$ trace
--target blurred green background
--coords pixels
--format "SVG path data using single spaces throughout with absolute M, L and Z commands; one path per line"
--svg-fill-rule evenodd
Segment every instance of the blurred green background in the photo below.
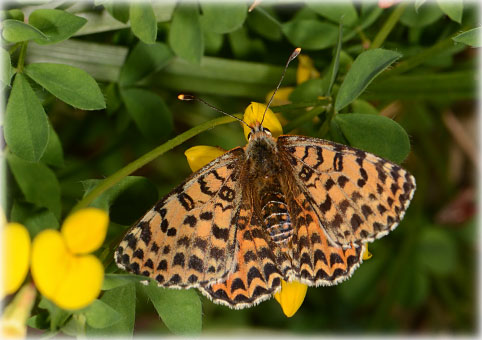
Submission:
M 309 288 L 304 304 L 292 318 L 287 319 L 274 299 L 246 310 L 233 310 L 213 304 L 202 296 L 203 334 L 238 334 L 249 331 L 256 335 L 334 333 L 475 334 L 477 318 L 477 244 L 475 199 L 476 127 L 476 98 L 477 50 L 452 40 L 453 35 L 478 26 L 478 4 L 464 2 L 459 17 L 436 3 L 410 3 L 383 9 L 375 2 L 347 3 L 337 6 L 320 2 L 278 4 L 263 1 L 249 14 L 245 3 L 211 9 L 206 4 L 178 7 L 176 3 L 153 2 L 157 25 L 157 42 L 166 47 L 150 60 L 143 51 L 139 38 L 126 22 L 128 4 L 109 1 L 71 3 L 61 1 L 60 8 L 88 19 L 88 23 L 71 39 L 52 45 L 29 45 L 26 63 L 46 61 L 73 65 L 86 70 L 100 83 L 107 102 L 107 109 L 93 112 L 74 109 L 37 87 L 36 91 L 61 142 L 64 161 L 51 165 L 61 185 L 62 212 L 67 213 L 84 194 L 83 180 L 104 178 L 176 135 L 220 115 L 206 106 L 176 100 L 179 93 L 194 93 L 228 113 L 241 113 L 251 101 L 264 102 L 267 93 L 275 87 L 287 58 L 295 46 L 302 46 L 302 54 L 310 56 L 322 79 L 326 76 L 337 40 L 340 13 L 344 14 L 344 36 L 335 93 L 354 59 L 377 39 L 383 48 L 399 52 L 404 56 L 375 80 L 354 104 L 342 111 L 380 114 L 393 119 L 403 126 L 410 138 L 412 151 L 402 165 L 416 177 L 417 191 L 401 225 L 387 236 L 368 245 L 373 257 L 363 263 L 350 279 L 334 287 Z M 204 132 L 163 155 L 134 173 L 149 180 L 119 195 L 111 208 L 112 227 L 108 239 L 113 240 L 153 204 L 191 173 L 183 152 L 193 145 L 212 145 L 229 149 L 246 143 L 239 123 L 232 123 Z M 138 293 L 134 334 L 156 334 L 167 331 L 146 296 Z M 330 139 L 330 134 L 320 135 L 320 119 L 316 118 L 297 125 L 293 133 Z M 9 204 L 26 212 L 36 209 L 23 200 L 14 180 L 9 178 Z M 299 91 L 304 102 L 318 98 L 320 93 L 314 84 Z M 296 60 L 290 68 L 282 86 L 296 86 Z M 284 117 L 293 122 L 302 110 L 292 111 Z M 144 108 L 139 111 L 129 101 L 144 100 Z M 12 2 L 6 8 L 33 8 Z M 411 61 L 404 70 L 398 67 L 407 60 Z M 136 47 L 140 55 L 132 55 Z

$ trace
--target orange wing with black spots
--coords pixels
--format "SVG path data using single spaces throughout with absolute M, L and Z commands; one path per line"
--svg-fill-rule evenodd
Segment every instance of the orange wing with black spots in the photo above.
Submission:
M 290 166 L 296 182 L 315 213 L 318 221 L 332 245 L 339 245 L 346 248 L 382 237 L 395 228 L 403 217 L 415 190 L 415 179 L 406 171 L 397 165 L 374 155 L 357 149 L 323 140 L 299 136 L 280 136 L 277 141 L 281 155 Z
M 223 282 L 201 285 L 200 289 L 202 293 L 214 302 L 238 309 L 252 306 L 270 298 L 274 292 L 281 287 L 281 279 L 286 278 L 286 273 L 290 270 L 291 264 L 287 256 L 281 252 L 280 248 L 269 237 L 258 218 L 254 215 L 252 206 L 246 206 L 241 209 L 236 219 L 238 249 L 236 255 L 236 264 L 234 272 Z
M 232 227 L 234 217 L 239 210 L 242 188 L 237 180 L 244 160 L 244 151 L 239 147 L 225 154 L 190 176 L 187 180 L 158 203 L 126 233 L 116 252 L 115 257 L 118 266 L 130 272 L 147 276 L 157 280 L 162 286 L 192 287 L 225 279 L 234 268 L 235 240 L 236 228 Z

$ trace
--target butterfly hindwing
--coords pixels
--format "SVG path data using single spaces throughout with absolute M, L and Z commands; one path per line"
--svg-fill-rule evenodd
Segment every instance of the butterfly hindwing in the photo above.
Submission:
M 415 188 L 415 179 L 406 171 L 397 165 L 374 155 L 357 149 L 323 140 L 307 137 L 286 135 L 278 138 L 277 144 L 281 155 L 291 167 L 296 182 L 321 222 L 326 235 L 332 244 L 337 244 L 347 248 L 353 244 L 357 245 L 363 242 L 371 241 L 385 235 L 396 227 L 407 209 Z
M 195 287 L 200 284 L 219 281 L 226 277 L 234 268 L 235 238 L 236 229 L 232 227 L 232 220 L 239 208 L 241 189 L 237 180 L 244 157 L 244 151 L 240 148 L 236 148 L 218 158 L 205 167 L 190 176 L 187 180 L 158 203 L 137 223 L 128 231 L 118 248 L 115 257 L 118 265 L 133 273 L 151 277 L 164 286 Z

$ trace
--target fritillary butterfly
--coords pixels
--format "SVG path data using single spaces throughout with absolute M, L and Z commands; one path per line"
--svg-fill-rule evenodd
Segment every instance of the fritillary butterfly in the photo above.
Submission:
M 365 243 L 384 236 L 399 224 L 415 192 L 415 178 L 398 165 L 367 152 L 325 140 L 301 136 L 283 135 L 276 139 L 258 122 L 252 126 L 248 145 L 230 150 L 193 174 L 158 203 L 128 231 L 116 251 L 115 259 L 119 268 L 155 279 L 161 287 L 197 288 L 213 301 L 234 308 L 249 307 L 269 298 L 281 288 L 281 281 L 299 281 L 310 286 L 333 285 L 348 278 L 361 263 Z

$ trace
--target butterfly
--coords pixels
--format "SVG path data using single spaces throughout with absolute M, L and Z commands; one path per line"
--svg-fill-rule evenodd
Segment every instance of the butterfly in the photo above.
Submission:
M 270 130 L 263 126 L 262 121 L 251 124 L 248 145 L 234 148 L 194 173 L 159 202 L 129 229 L 115 252 L 115 259 L 118 266 L 126 271 L 155 279 L 159 286 L 178 288 L 197 288 L 212 301 L 233 308 L 249 307 L 269 298 L 280 289 L 282 280 L 289 282 L 296 280 L 311 286 L 333 285 L 350 277 L 361 262 L 366 243 L 386 235 L 398 225 L 407 209 L 415 191 L 415 179 L 411 174 L 396 164 L 365 151 L 329 141 L 305 136 L 285 135 L 274 138 Z

